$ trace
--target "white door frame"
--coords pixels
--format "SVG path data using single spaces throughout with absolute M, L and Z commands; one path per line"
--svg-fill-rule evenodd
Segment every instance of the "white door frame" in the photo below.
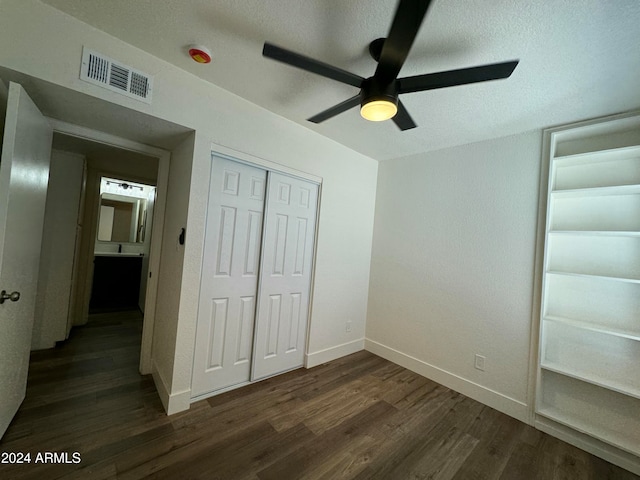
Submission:
M 139 153 L 158 158 L 158 172 L 156 186 L 156 201 L 152 226 L 152 234 L 149 258 L 149 271 L 151 275 L 147 283 L 144 318 L 139 369 L 141 374 L 150 374 L 152 370 L 152 347 L 160 258 L 162 243 L 170 161 L 170 152 L 159 148 L 153 147 L 127 139 L 55 119 L 48 118 L 53 128 L 54 133 L 59 133 L 114 147 Z

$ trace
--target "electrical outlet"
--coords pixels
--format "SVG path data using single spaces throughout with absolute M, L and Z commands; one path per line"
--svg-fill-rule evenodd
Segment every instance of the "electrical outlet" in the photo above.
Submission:
M 346 322 L 346 326 L 345 329 L 346 333 L 350 333 L 352 329 L 352 323 L 350 320 Z
M 484 356 L 477 354 L 475 356 L 475 368 L 479 370 L 484 371 L 485 369 L 485 356 Z

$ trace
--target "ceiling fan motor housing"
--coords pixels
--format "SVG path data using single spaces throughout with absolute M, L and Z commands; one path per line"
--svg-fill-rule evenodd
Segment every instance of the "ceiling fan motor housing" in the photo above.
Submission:
M 398 104 L 398 98 L 399 90 L 397 80 L 385 85 L 382 84 L 373 77 L 371 77 L 363 81 L 360 93 L 361 101 L 361 105 L 364 105 L 373 101 L 387 101 L 392 103 L 397 106 Z

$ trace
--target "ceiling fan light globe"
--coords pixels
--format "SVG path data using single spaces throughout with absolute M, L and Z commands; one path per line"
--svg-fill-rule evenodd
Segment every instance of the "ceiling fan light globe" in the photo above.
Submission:
M 384 121 L 393 118 L 397 112 L 397 106 L 395 103 L 388 100 L 373 100 L 362 105 L 360 112 L 362 117 L 370 121 Z

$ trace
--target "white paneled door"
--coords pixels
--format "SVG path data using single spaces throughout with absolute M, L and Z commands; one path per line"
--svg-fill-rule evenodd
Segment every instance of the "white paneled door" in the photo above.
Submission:
M 51 150 L 52 128 L 20 85 L 11 83 L 9 87 L 0 166 L 0 438 L 3 435 L 25 396 L 38 279 L 40 255 Z M 4 86 L 0 84 L 0 98 L 4 97 Z
M 192 397 L 198 397 L 302 366 L 305 352 L 318 192 L 318 185 L 304 180 L 214 156 L 211 174 L 192 384 Z
M 305 350 L 315 232 L 318 186 L 300 179 L 270 171 L 269 176 L 258 308 L 255 333 L 254 364 L 252 379 L 258 379 L 298 367 L 303 365 Z
M 212 163 L 205 241 L 192 387 L 192 397 L 249 381 L 253 346 L 254 324 L 262 232 L 264 201 L 267 171 L 258 168 L 216 157 Z

